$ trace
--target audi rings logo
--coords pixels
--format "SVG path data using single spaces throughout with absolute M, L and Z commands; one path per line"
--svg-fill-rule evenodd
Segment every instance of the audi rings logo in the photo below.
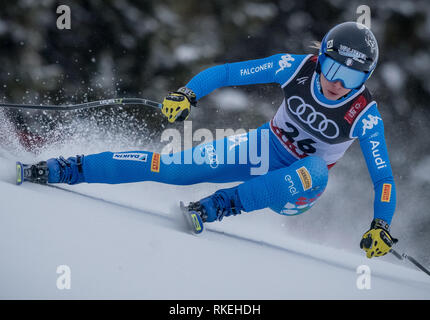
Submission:
M 217 168 L 219 163 L 218 160 L 217 154 L 215 153 L 215 149 L 213 146 L 213 145 L 208 144 L 202 148 L 202 154 L 206 153 L 207 157 L 207 159 L 211 168 Z
M 304 100 L 300 97 L 296 96 L 291 96 L 287 101 L 289 111 L 296 116 L 297 116 L 300 121 L 308 125 L 312 129 L 318 132 L 323 136 L 329 139 L 334 139 L 338 137 L 340 132 L 338 125 L 332 120 L 326 118 L 324 114 L 315 110 L 313 106 L 306 104 Z

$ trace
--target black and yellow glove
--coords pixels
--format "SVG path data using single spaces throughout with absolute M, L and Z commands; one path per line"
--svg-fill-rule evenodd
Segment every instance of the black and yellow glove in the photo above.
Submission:
M 161 110 L 163 114 L 167 117 L 168 121 L 172 123 L 176 121 L 183 121 L 188 118 L 191 111 L 191 106 L 196 106 L 197 102 L 195 93 L 192 90 L 185 87 L 183 87 L 174 92 L 170 92 L 163 101 L 163 106 Z
M 370 229 L 364 234 L 360 243 L 360 248 L 364 250 L 366 253 L 367 258 L 377 257 L 385 255 L 391 250 L 392 245 L 396 243 L 398 240 L 392 237 L 389 232 L 389 225 L 384 220 L 380 219 L 374 219 L 371 224 Z

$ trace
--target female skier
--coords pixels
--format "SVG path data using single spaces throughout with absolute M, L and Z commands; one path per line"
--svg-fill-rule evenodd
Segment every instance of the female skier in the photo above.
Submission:
M 323 38 L 318 55 L 277 54 L 267 58 L 214 66 L 199 73 L 184 87 L 167 95 L 163 102 L 162 112 L 170 122 L 185 120 L 199 99 L 220 87 L 266 83 L 277 83 L 282 87 L 285 97 L 274 118 L 257 129 L 246 134 L 233 136 L 200 145 L 176 154 L 161 154 L 143 151 L 113 153 L 109 152 L 65 158 L 55 158 L 30 166 L 24 173 L 23 180 L 39 183 L 108 183 L 112 184 L 143 181 L 154 181 L 178 185 L 187 185 L 205 182 L 223 182 L 244 181 L 233 188 L 222 189 L 207 197 L 189 204 L 187 209 L 197 213 L 203 222 L 220 221 L 225 217 L 268 207 L 282 215 L 296 215 L 308 210 L 322 194 L 327 184 L 328 171 L 358 137 L 374 187 L 374 216 L 369 229 L 362 237 L 360 245 L 368 258 L 385 255 L 397 240 L 391 237 L 389 230 L 396 203 L 395 187 L 384 136 L 383 122 L 376 103 L 364 84 L 375 69 L 378 58 L 378 45 L 373 33 L 364 25 L 353 22 L 345 22 L 334 27 Z M 262 175 L 250 157 L 251 152 L 269 160 L 268 167 Z M 245 161 L 231 163 L 229 156 L 235 159 L 243 156 L 244 147 L 249 150 Z

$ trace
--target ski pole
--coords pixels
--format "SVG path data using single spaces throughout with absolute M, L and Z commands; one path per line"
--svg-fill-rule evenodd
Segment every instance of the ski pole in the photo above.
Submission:
M 141 105 L 161 109 L 162 107 L 162 103 L 157 102 L 145 99 L 137 98 L 114 98 L 112 99 L 108 99 L 89 102 L 77 104 L 65 105 L 50 105 L 22 104 L 0 103 L 0 107 L 6 108 L 23 109 L 49 110 L 70 110 L 85 109 L 104 106 L 123 105 Z
M 415 259 L 412 257 L 404 253 L 401 254 L 396 251 L 397 250 L 391 249 L 390 252 L 397 258 L 404 261 L 406 259 L 410 261 L 412 263 L 418 268 L 425 273 L 430 276 L 430 271 L 427 269 Z

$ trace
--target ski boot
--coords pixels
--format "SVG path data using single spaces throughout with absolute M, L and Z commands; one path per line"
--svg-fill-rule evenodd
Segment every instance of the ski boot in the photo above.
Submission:
M 197 234 L 202 232 L 204 228 L 203 224 L 207 222 L 220 221 L 225 217 L 240 214 L 242 209 L 244 211 L 237 192 L 237 187 L 219 190 L 212 195 L 196 202 L 192 202 L 186 207 L 181 201 L 181 209 L 193 232 Z
M 19 162 L 16 163 L 17 174 L 16 183 L 19 185 L 26 181 L 40 184 L 55 183 L 63 183 L 74 184 L 84 182 L 82 166 L 83 156 L 78 155 L 78 156 L 66 159 L 62 157 L 50 159 L 46 161 L 42 161 L 36 164 L 30 165 Z
M 46 161 L 42 161 L 33 165 L 23 164 L 20 162 L 16 162 L 16 171 L 17 169 L 16 184 L 19 185 L 26 181 L 41 184 L 46 184 L 48 181 L 49 170 Z

